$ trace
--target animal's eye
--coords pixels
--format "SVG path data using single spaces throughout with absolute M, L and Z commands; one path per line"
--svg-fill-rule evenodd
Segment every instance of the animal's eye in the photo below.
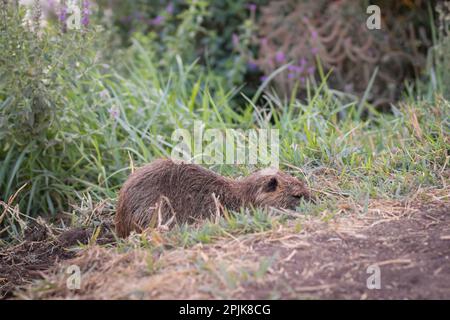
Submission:
M 303 198 L 303 195 L 293 195 L 293 199 L 294 198 L 299 200 Z

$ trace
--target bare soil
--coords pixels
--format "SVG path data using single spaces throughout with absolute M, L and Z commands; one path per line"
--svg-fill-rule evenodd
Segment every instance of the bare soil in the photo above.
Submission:
M 59 233 L 46 224 L 41 224 L 33 222 L 29 225 L 25 231 L 24 240 L 20 243 L 0 251 L 0 299 L 10 298 L 17 287 L 25 285 L 35 279 L 41 279 L 44 272 L 60 262 L 72 258 L 76 257 L 76 251 L 70 248 L 80 244 L 88 244 L 93 231 L 91 228 L 77 228 L 69 229 Z M 100 243 L 111 242 L 111 234 L 107 232 L 110 230 L 105 228 L 99 239 Z
M 266 255 L 277 251 L 280 257 L 292 257 L 286 261 L 278 263 L 273 267 L 280 275 L 276 280 L 262 285 L 248 284 L 240 297 L 261 299 L 269 297 L 275 291 L 281 298 L 297 298 L 362 299 L 450 299 L 450 205 L 433 208 L 424 208 L 412 217 L 379 223 L 358 234 L 349 235 L 334 231 L 319 232 L 308 238 L 309 247 L 302 250 L 289 249 L 274 245 L 261 244 L 253 247 L 259 254 Z M 367 280 L 374 272 L 366 269 L 372 265 L 378 265 L 380 272 L 380 289 L 367 289 Z

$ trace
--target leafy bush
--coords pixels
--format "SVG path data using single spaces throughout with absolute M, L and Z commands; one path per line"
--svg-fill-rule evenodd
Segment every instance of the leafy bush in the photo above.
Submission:
M 0 132 L 0 139 L 8 142 L 2 148 L 4 152 L 16 145 L 17 149 L 22 149 L 33 144 L 41 148 L 54 144 L 60 122 L 72 120 L 73 111 L 64 107 L 67 98 L 65 94 L 70 82 L 81 80 L 85 67 L 91 64 L 94 57 L 94 52 L 85 49 L 93 42 L 92 35 L 86 29 L 82 32 L 62 33 L 58 25 L 52 25 L 42 26 L 41 13 L 39 1 L 35 1 L 35 7 L 30 10 L 11 1 L 2 1 L 0 10 L 1 18 L 0 26 L 1 30 L 0 49 L 2 53 L 1 57 L 0 72 L 1 77 L 0 88 L 1 113 Z
M 210 1 L 196 0 L 182 1 L 178 0 L 168 1 L 152 0 L 148 1 L 112 1 L 99 1 L 103 11 L 113 8 L 115 25 L 118 26 L 125 43 L 129 43 L 130 35 L 138 32 L 149 38 L 157 52 L 160 63 L 167 65 L 177 54 L 187 64 L 199 59 L 199 64 L 208 68 L 225 79 L 224 83 L 229 88 L 239 85 L 251 75 L 255 66 L 243 56 L 241 52 L 248 51 L 250 44 L 249 39 L 254 30 L 254 25 L 257 5 L 265 4 L 268 0 L 259 0 L 251 2 L 243 0 L 216 0 Z M 254 83 L 259 84 L 259 79 Z
M 41 9 L 37 0 L 32 10 L 13 1 L 0 1 L 0 53 L 0 138 L 2 142 L 0 146 L 0 198 L 6 200 L 21 186 L 26 185 L 23 199 L 21 203 L 27 212 L 43 210 L 55 212 L 55 200 L 62 206 L 60 196 L 63 192 L 64 180 L 59 174 L 75 163 L 64 163 L 64 153 L 69 149 L 72 142 L 76 137 L 75 133 L 64 131 L 68 128 L 82 127 L 88 105 L 86 100 L 80 106 L 71 103 L 74 94 L 73 87 L 83 87 L 87 68 L 93 66 L 100 56 L 96 53 L 93 45 L 96 41 L 92 31 L 84 25 L 83 30 L 64 33 L 59 24 L 43 24 L 41 18 Z M 57 183 L 62 187 L 54 187 Z
M 62 51 L 61 43 L 55 41 L 47 35 L 39 34 L 37 30 L 31 29 L 40 29 L 40 10 L 35 10 L 31 21 L 24 22 L 25 14 L 25 9 L 8 2 L 1 1 L 1 28 L 0 49 L 2 53 L 0 67 L 0 75 L 2 80 L 0 90 L 0 98 L 2 102 L 0 130 L 0 139 L 23 146 L 32 141 L 45 141 L 47 129 L 55 119 L 61 105 L 61 96 L 56 84 L 56 79 L 62 64 L 55 63 L 48 58 L 53 55 L 61 55 Z M 46 51 L 49 46 L 54 50 L 51 52 Z M 9 149 L 8 145 L 3 145 L 3 149 Z
M 402 91 L 402 86 L 405 79 L 412 79 L 420 74 L 425 64 L 425 55 L 424 44 L 429 43 L 426 25 L 428 19 L 427 4 L 420 1 L 400 3 L 400 1 L 392 2 L 374 1 L 381 6 L 382 24 L 381 30 L 369 30 L 366 25 L 368 1 L 311 1 L 283 0 L 270 2 L 262 7 L 257 29 L 259 33 L 254 42 L 259 48 L 258 53 L 252 59 L 268 75 L 287 62 L 293 63 L 285 71 L 278 74 L 275 79 L 275 85 L 279 92 L 289 94 L 297 84 L 302 89 L 307 88 L 307 80 L 314 81 L 320 72 L 317 63 L 318 58 L 325 74 L 331 72 L 328 83 L 332 88 L 361 97 L 365 94 L 367 88 L 371 86 L 368 98 L 375 106 L 385 106 L 397 99 Z M 372 77 L 378 67 L 378 73 L 372 83 Z

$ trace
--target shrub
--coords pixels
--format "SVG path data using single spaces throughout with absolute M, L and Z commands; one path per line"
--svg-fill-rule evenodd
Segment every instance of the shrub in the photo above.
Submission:
M 318 59 L 325 74 L 331 71 L 328 84 L 332 88 L 361 97 L 372 84 L 368 100 L 376 106 L 385 106 L 397 99 L 402 91 L 404 79 L 411 79 L 419 75 L 425 64 L 425 51 L 422 44 L 429 42 L 429 36 L 422 25 L 428 21 L 427 4 L 419 1 L 405 3 L 376 1 L 380 6 L 383 20 L 382 30 L 369 30 L 366 26 L 366 13 L 367 1 L 338 1 L 332 2 L 323 0 L 313 1 L 282 0 L 270 2 L 261 8 L 261 15 L 257 27 L 259 34 L 255 41 L 259 48 L 258 54 L 254 58 L 257 65 L 268 75 L 281 66 L 289 62 L 293 64 L 275 78 L 275 85 L 279 92 L 290 93 L 296 84 L 305 90 L 307 86 L 307 80 L 314 81 L 319 74 Z M 378 67 L 378 73 L 371 84 L 371 79 Z M 416 41 L 419 36 L 422 41 Z
M 259 0 L 251 2 L 244 0 L 218 0 L 208 1 L 196 0 L 182 1 L 178 0 L 168 1 L 152 0 L 148 1 L 107 1 L 99 1 L 103 11 L 113 8 L 115 25 L 118 26 L 125 44 L 130 44 L 129 40 L 131 35 L 136 32 L 140 33 L 149 38 L 157 52 L 160 63 L 165 65 L 177 55 L 187 64 L 197 60 L 199 64 L 213 71 L 224 79 L 224 83 L 229 88 L 240 85 L 244 80 L 248 80 L 254 70 L 254 65 L 245 59 L 241 53 L 248 50 L 250 36 L 254 29 L 254 23 L 257 6 L 264 4 L 268 0 Z M 252 85 L 259 85 L 259 79 Z
M 100 57 L 96 52 L 94 46 L 95 40 L 93 31 L 85 24 L 82 29 L 64 32 L 60 24 L 55 24 L 50 21 L 42 22 L 39 1 L 35 1 L 32 9 L 19 5 L 17 1 L 1 0 L 0 5 L 0 132 L 0 159 L 1 163 L 0 174 L 0 198 L 6 200 L 21 186 L 26 185 L 22 192 L 21 207 L 29 213 L 41 210 L 55 212 L 56 203 L 61 206 L 65 178 L 57 175 L 75 164 L 64 162 L 64 157 L 76 137 L 76 133 L 65 130 L 77 126 L 82 127 L 89 101 L 76 106 L 71 103 L 74 94 L 73 87 L 83 87 L 87 68 L 93 66 Z

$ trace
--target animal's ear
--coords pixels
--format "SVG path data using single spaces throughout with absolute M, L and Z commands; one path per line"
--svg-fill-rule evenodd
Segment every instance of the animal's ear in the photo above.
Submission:
M 266 192 L 271 192 L 275 191 L 278 185 L 278 181 L 276 177 L 271 177 L 267 183 L 266 181 L 266 183 L 263 190 Z

